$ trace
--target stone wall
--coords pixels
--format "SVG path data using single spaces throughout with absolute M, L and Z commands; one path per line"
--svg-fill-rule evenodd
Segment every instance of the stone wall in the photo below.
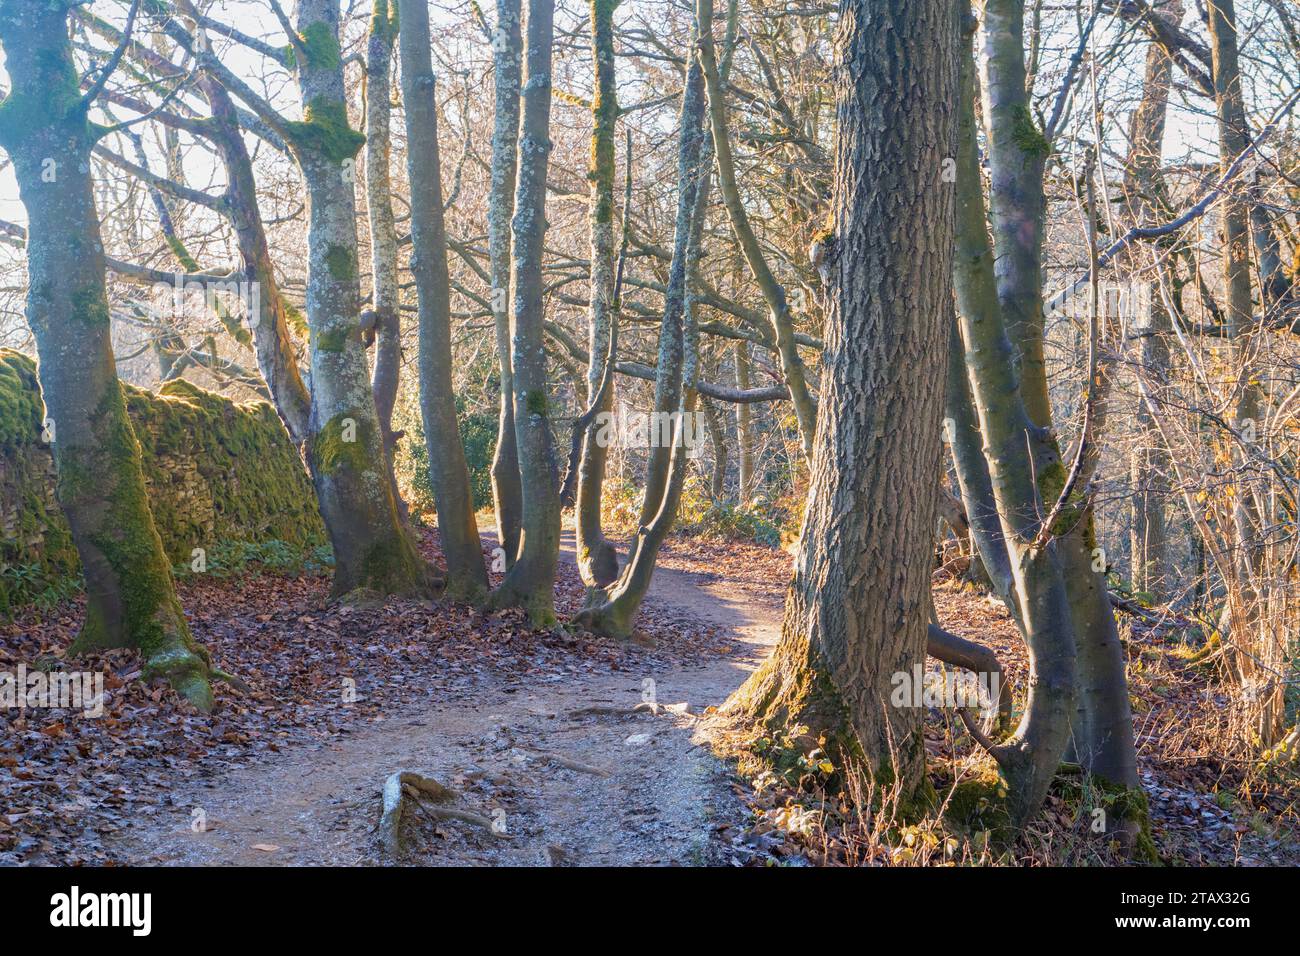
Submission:
M 279 541 L 304 550 L 324 543 L 325 537 L 312 486 L 299 456 L 272 407 L 262 402 L 238 404 L 179 380 L 164 384 L 158 394 L 126 385 L 128 409 L 142 447 L 142 462 L 154 518 L 168 555 L 174 562 L 189 564 L 193 548 L 211 549 L 221 543 Z M 0 348 L 0 610 L 26 602 L 43 593 L 57 593 L 75 579 L 79 563 L 66 522 L 55 501 L 53 455 L 42 437 L 43 408 L 33 361 L 20 353 Z

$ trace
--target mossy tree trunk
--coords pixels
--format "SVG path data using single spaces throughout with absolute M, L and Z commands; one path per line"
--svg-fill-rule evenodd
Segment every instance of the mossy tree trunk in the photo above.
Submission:
M 954 193 L 941 182 L 944 159 L 952 155 L 955 127 L 951 105 L 957 94 L 957 27 L 955 6 L 945 0 L 841 0 L 837 69 L 837 141 L 835 154 L 834 229 L 820 420 L 816 431 L 810 491 L 780 642 L 773 655 L 734 696 L 728 708 L 779 733 L 800 724 L 826 738 L 832 754 L 859 758 L 878 784 L 894 784 L 908 801 L 924 786 L 923 708 L 891 706 L 892 676 L 924 661 L 927 641 L 930 567 L 951 281 Z
M 476 602 L 486 594 L 488 582 L 474 511 L 469 473 L 457 420 L 452 372 L 450 283 L 443 208 L 434 77 L 431 60 L 428 13 L 424 0 L 404 0 L 401 5 L 401 80 L 407 132 L 407 164 L 411 195 L 412 269 L 418 296 L 420 397 L 430 475 L 442 547 L 447 564 L 448 593 Z
M 592 52 L 595 89 L 592 104 L 593 131 L 591 144 L 590 193 L 590 229 L 591 267 L 587 379 L 589 396 L 598 396 L 595 416 L 585 432 L 579 465 L 576 504 L 576 545 L 580 575 L 589 587 L 606 587 L 618 577 L 618 561 L 615 547 L 603 534 L 601 515 L 602 494 L 608 450 L 597 437 L 602 433 L 600 415 L 609 413 L 613 405 L 613 388 L 602 389 L 612 330 L 615 284 L 614 196 L 615 165 L 615 127 L 619 111 L 616 94 L 613 14 L 620 0 L 593 0 L 591 7 Z
M 0 143 L 12 159 L 22 201 L 28 212 L 28 294 L 26 316 L 36 339 L 43 396 L 54 437 L 58 497 L 82 561 L 87 593 L 87 617 L 71 651 L 118 647 L 137 647 L 143 659 L 145 676 L 162 676 L 201 710 L 211 709 L 209 655 L 192 637 L 174 590 L 171 569 L 148 506 L 140 460 L 140 447 L 129 419 L 113 355 L 103 247 L 90 174 L 90 154 L 100 131 L 88 121 L 89 94 L 83 99 L 68 37 L 69 2 L 0 2 L 0 33 L 11 90 L 0 108 Z
M 521 539 L 517 559 L 489 600 L 490 607 L 522 607 L 536 627 L 552 627 L 555 623 L 553 588 L 558 557 L 561 517 L 558 474 L 548 408 L 547 359 L 544 344 L 544 280 L 542 266 L 545 232 L 546 179 L 552 145 L 549 138 L 554 0 L 529 0 L 525 73 L 516 194 L 514 202 L 511 329 L 514 423 L 522 485 Z
M 374 400 L 360 328 L 354 162 L 364 138 L 349 127 L 338 38 L 339 0 L 300 0 L 298 12 L 295 64 L 304 120 L 285 124 L 290 144 L 306 181 L 309 207 L 307 305 L 310 340 L 312 415 L 308 449 L 322 514 L 328 528 L 335 557 L 334 594 L 340 597 L 355 592 L 385 594 L 421 594 L 430 590 L 430 572 L 403 526 L 388 478 L 387 455 Z
M 491 475 L 499 544 L 504 551 L 507 567 L 512 566 L 519 552 L 522 515 L 522 485 L 515 430 L 509 310 L 511 273 L 511 227 L 517 176 L 522 44 L 520 0 L 497 0 L 497 25 L 493 34 L 495 115 L 492 143 L 488 215 L 489 268 L 492 285 L 490 302 L 493 313 L 499 372 L 499 406 L 498 437 L 491 469 Z

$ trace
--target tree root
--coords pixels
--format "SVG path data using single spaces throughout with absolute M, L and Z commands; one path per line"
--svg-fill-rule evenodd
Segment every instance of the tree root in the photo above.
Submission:
M 443 806 L 426 806 L 425 798 L 441 805 L 456 799 L 457 793 L 433 779 L 411 771 L 398 771 L 388 777 L 383 788 L 383 811 L 378 825 L 380 842 L 384 852 L 389 858 L 396 859 L 402 855 L 404 844 L 401 833 L 405 799 L 410 799 L 415 807 L 430 818 L 443 821 L 452 820 L 468 823 L 482 828 L 496 836 L 505 836 L 496 831 L 491 820 L 477 813 Z

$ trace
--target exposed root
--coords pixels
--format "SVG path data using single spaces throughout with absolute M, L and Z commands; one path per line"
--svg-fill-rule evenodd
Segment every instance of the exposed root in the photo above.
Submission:
M 433 779 L 411 771 L 400 771 L 388 776 L 383 788 L 383 808 L 378 827 L 380 843 L 385 854 L 392 859 L 398 859 L 403 853 L 402 823 L 406 798 L 426 816 L 439 820 L 454 820 L 482 827 L 497 836 L 505 835 L 497 832 L 491 820 L 473 812 L 441 806 L 426 806 L 426 799 L 438 804 L 445 804 L 455 799 L 456 793 Z

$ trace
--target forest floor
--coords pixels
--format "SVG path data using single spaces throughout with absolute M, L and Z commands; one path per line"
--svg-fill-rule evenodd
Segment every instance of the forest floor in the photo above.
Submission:
M 254 573 L 187 578 L 179 585 L 195 634 L 249 689 L 218 685 L 215 712 L 200 716 L 168 690 L 141 683 L 135 656 L 119 651 L 64 664 L 62 656 L 81 618 L 78 602 L 24 612 L 0 628 L 0 668 L 99 669 L 109 690 L 103 717 L 65 710 L 0 711 L 0 864 L 343 864 L 384 862 L 376 830 L 383 780 L 396 771 L 421 772 L 456 790 L 454 807 L 497 822 L 498 831 L 408 811 L 404 862 L 415 864 L 691 864 L 1016 862 L 1112 862 L 1111 850 L 1092 840 L 1076 794 L 1053 792 L 1042 818 L 1015 848 L 996 856 L 971 828 L 895 828 L 884 840 L 842 793 L 826 794 L 813 779 L 742 778 L 716 751 L 707 711 L 723 702 L 776 642 L 790 556 L 759 545 L 673 536 L 662 555 L 636 641 L 620 643 L 580 633 L 530 631 L 512 611 L 487 617 L 460 605 L 405 601 L 362 609 L 330 605 L 325 577 Z M 1215 712 L 1223 703 L 1212 677 L 1188 664 L 1168 630 L 1126 628 L 1143 783 L 1150 800 L 1154 842 L 1164 861 L 1176 864 L 1300 864 L 1295 780 L 1263 783 L 1217 753 Z M 1019 689 L 1024 687 L 1025 658 L 1008 615 L 994 602 L 950 582 L 936 586 L 936 609 L 945 627 L 993 646 Z M 935 710 L 926 731 L 931 777 L 941 796 L 984 761 L 958 722 Z M 567 533 L 556 602 L 562 615 L 576 610 L 582 595 Z M 436 537 L 426 535 L 425 550 L 437 559 Z M 661 707 L 636 709 L 649 696 Z

